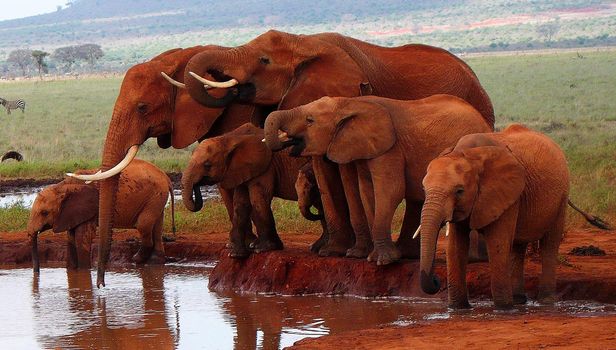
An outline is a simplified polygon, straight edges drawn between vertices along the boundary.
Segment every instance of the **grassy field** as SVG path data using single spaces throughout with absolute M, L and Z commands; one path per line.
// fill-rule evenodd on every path
M 614 95 L 616 88 L 616 51 L 601 52 L 567 53 L 535 55 L 470 57 L 466 59 L 476 72 L 493 100 L 497 117 L 497 128 L 513 122 L 520 122 L 546 133 L 562 146 L 567 155 L 572 176 L 571 198 L 580 206 L 616 223 L 616 99 Z M 98 166 L 103 140 L 120 83 L 120 78 L 91 78 L 87 79 L 46 82 L 22 82 L 0 83 L 0 96 L 10 99 L 23 98 L 27 101 L 26 113 L 14 112 L 9 116 L 0 111 L 0 152 L 15 148 L 24 154 L 25 161 L 21 163 L 11 161 L 0 164 L 0 178 L 27 177 L 57 177 L 70 170 Z M 190 155 L 190 150 L 160 150 L 153 139 L 139 153 L 140 157 L 151 161 L 168 171 L 180 171 Z M 207 230 L 209 226 L 217 227 L 228 220 L 220 203 L 213 203 L 207 211 L 196 214 L 179 211 L 178 224 L 179 229 L 194 227 Z M 275 206 L 281 231 L 304 230 L 304 220 L 298 222 L 296 204 L 276 202 Z M 0 231 L 23 228 L 27 217 L 27 210 L 0 210 Z M 571 224 L 577 226 L 583 222 L 579 217 L 571 213 Z M 310 229 L 319 228 L 315 223 Z

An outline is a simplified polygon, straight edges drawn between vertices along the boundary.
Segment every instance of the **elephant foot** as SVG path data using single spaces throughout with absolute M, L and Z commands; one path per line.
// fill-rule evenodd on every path
M 340 235 L 334 236 L 330 236 L 326 244 L 319 249 L 318 255 L 322 257 L 331 256 L 345 256 L 348 249 L 354 246 L 355 242 L 354 236 Z
M 246 233 L 244 238 L 245 244 L 247 247 L 251 247 L 253 243 L 257 241 L 258 239 L 258 238 L 254 233 L 250 232 Z
M 321 249 L 325 246 L 328 240 L 328 237 L 324 232 L 315 242 L 310 245 L 310 251 L 313 253 L 318 254 Z
M 463 300 L 465 301 L 457 301 L 451 302 L 448 304 L 448 308 L 458 310 L 470 309 L 472 308 L 468 300 Z
M 551 305 L 555 303 L 556 302 L 556 298 L 554 294 L 555 293 L 548 293 L 542 292 L 540 291 L 537 297 L 538 302 L 541 304 L 547 305 Z
M 318 252 L 319 257 L 325 257 L 338 256 L 336 257 L 344 256 L 346 255 L 348 248 L 347 248 L 343 246 L 339 246 L 330 244 L 327 244 L 321 248 Z
M 512 302 L 498 301 L 495 300 L 494 302 L 494 306 L 496 310 L 507 311 L 505 310 L 510 310 L 513 308 L 513 304 Z
M 246 247 L 245 245 L 238 245 L 231 243 L 229 243 L 230 252 L 229 252 L 228 256 L 235 259 L 243 259 L 247 258 L 250 254 L 250 252 Z
M 148 260 L 147 259 L 147 264 L 152 265 L 161 265 L 165 263 L 166 262 L 166 258 L 164 254 L 160 252 L 154 251 L 150 256 Z
M 368 261 L 372 262 L 376 262 L 377 266 L 387 265 L 397 261 L 401 258 L 401 253 L 391 240 L 386 239 L 384 240 L 376 240 L 374 243 L 374 249 L 368 257 Z
M 526 295 L 524 294 L 514 294 L 513 297 L 513 302 L 515 305 L 519 305 L 526 304 L 528 300 Z
M 255 253 L 259 253 L 276 250 L 283 250 L 283 242 L 279 239 L 271 239 L 267 240 L 265 239 L 259 238 L 251 244 L 250 243 L 250 248 L 254 250 Z
M 135 263 L 138 264 L 143 264 L 150 258 L 152 250 L 153 249 L 149 248 L 140 247 L 138 251 L 134 254 L 132 258 Z
M 353 258 L 363 259 L 367 257 L 373 249 L 373 248 L 372 244 L 356 244 L 355 246 L 347 250 L 346 255 L 346 257 Z
M 419 239 L 414 240 L 411 238 L 404 238 L 401 236 L 396 242 L 396 247 L 400 252 L 402 257 L 408 259 L 420 259 L 420 243 Z

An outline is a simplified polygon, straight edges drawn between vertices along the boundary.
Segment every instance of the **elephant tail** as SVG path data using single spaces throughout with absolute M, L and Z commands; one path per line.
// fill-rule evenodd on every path
M 171 184 L 169 192 L 170 193 L 171 211 L 172 231 L 172 232 L 175 237 L 176 232 L 175 217 L 175 207 L 174 198 L 173 187 Z
M 568 205 L 583 216 L 586 220 L 588 222 L 592 225 L 599 228 L 606 230 L 610 230 L 611 228 L 610 224 L 608 223 L 602 219 L 596 216 L 591 215 L 585 212 L 578 207 L 574 204 L 572 202 L 569 198 L 568 200 Z

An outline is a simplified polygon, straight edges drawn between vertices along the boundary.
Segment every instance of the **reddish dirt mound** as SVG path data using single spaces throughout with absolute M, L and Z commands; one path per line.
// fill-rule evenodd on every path
M 570 349 L 607 349 L 616 347 L 616 334 L 613 326 L 616 321 L 616 316 L 588 318 L 537 316 L 524 316 L 516 319 L 494 320 L 455 320 L 423 322 L 407 327 L 391 327 L 349 332 L 338 335 L 298 341 L 290 349 L 420 349 L 437 348 L 460 349 L 530 349 L 547 348 Z

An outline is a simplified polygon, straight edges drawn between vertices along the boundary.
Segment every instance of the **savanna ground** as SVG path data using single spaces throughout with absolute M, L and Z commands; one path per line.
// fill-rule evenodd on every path
M 496 113 L 497 128 L 501 128 L 513 122 L 523 123 L 552 137 L 566 152 L 571 172 L 571 198 L 579 206 L 612 222 L 616 222 L 616 145 L 613 141 L 616 135 L 616 78 L 616 51 L 586 52 L 579 54 L 574 52 L 528 55 L 485 56 L 465 58 L 479 77 L 492 99 Z M 26 159 L 20 163 L 10 161 L 0 164 L 0 178 L 59 178 L 67 171 L 98 166 L 103 142 L 121 81 L 120 77 L 104 78 L 90 77 L 76 80 L 0 82 L 0 96 L 10 99 L 23 98 L 27 101 L 26 114 L 14 110 L 10 116 L 0 109 L 0 152 L 12 149 L 20 151 Z M 230 225 L 221 201 L 214 200 L 206 204 L 206 209 L 196 214 L 185 211 L 181 205 L 177 206 L 176 220 L 179 231 L 198 230 L 202 232 L 226 230 Z M 189 158 L 192 147 L 184 150 L 160 150 L 154 140 L 150 140 L 140 149 L 139 157 L 151 161 L 168 172 L 180 172 Z M 296 219 L 299 215 L 295 204 L 277 200 L 274 205 L 279 231 L 290 232 L 319 231 L 318 224 Z M 0 209 L 0 232 L 24 230 L 29 210 L 17 205 L 10 208 Z M 585 221 L 569 210 L 569 227 L 581 227 Z M 398 227 L 401 218 L 398 214 L 395 221 Z M 165 229 L 170 230 L 169 219 Z

